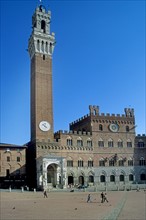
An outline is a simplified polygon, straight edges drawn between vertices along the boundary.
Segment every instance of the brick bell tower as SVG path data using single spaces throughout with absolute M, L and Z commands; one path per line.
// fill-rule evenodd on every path
M 46 10 L 44 6 L 40 5 L 35 11 L 32 17 L 32 31 L 31 35 L 29 39 L 28 49 L 31 61 L 31 140 L 32 142 L 45 140 L 46 141 L 50 140 L 51 142 L 54 138 L 53 119 L 52 89 L 52 56 L 54 48 L 55 42 L 55 34 L 50 32 L 51 12 Z

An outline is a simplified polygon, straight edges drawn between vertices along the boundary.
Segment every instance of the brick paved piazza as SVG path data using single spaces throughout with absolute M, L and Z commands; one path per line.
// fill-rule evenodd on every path
M 88 192 L 48 192 L 48 198 L 43 198 L 43 192 L 19 192 L 21 191 L 13 192 L 7 192 L 1 191 L 0 194 L 1 205 L 0 206 L 1 211 L 0 218 L 2 220 L 26 220 L 30 219 L 37 220 L 47 220 L 76 220 L 80 219 L 87 220 L 85 219 L 98 220 L 135 220 L 133 219 L 141 220 L 146 220 L 146 193 L 143 189 L 139 192 L 133 191 L 119 191 L 107 192 L 109 203 L 100 203 L 100 192 L 90 192 L 92 201 L 90 204 L 86 202 Z

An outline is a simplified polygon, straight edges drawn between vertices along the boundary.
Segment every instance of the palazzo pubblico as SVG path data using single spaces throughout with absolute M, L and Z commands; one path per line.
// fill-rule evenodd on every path
M 133 108 L 125 108 L 122 115 L 118 114 L 100 113 L 100 106 L 93 105 L 89 105 L 88 114 L 69 124 L 69 131 L 62 131 L 54 132 L 52 89 L 52 56 L 55 45 L 55 34 L 50 32 L 51 16 L 51 12 L 46 10 L 41 4 L 35 11 L 32 17 L 32 32 L 29 39 L 28 48 L 31 66 L 31 140 L 26 144 L 22 146 L 7 144 L 0 144 L 0 178 L 1 182 L 0 187 L 19 187 L 26 185 L 30 188 L 43 189 L 77 187 L 89 187 L 99 189 L 122 189 L 135 186 L 137 184 L 146 184 L 146 135 L 136 135 L 135 128 L 135 117 Z

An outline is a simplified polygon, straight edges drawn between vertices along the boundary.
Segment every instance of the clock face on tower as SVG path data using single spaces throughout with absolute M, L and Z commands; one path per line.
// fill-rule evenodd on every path
M 119 130 L 119 126 L 116 124 L 113 123 L 109 125 L 109 127 L 110 131 L 115 132 L 117 132 Z
M 45 121 L 41 121 L 39 124 L 39 126 L 40 130 L 45 131 L 43 132 L 50 130 L 51 126 L 49 122 Z

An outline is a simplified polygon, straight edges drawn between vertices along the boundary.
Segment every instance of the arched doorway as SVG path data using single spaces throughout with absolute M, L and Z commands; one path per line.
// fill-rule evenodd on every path
M 115 182 L 115 175 L 111 175 L 110 178 L 110 182 Z
M 105 182 L 105 175 L 101 175 L 100 178 L 100 182 L 103 182 L 101 183 Z
M 57 183 L 57 165 L 55 164 L 50 164 L 47 168 L 47 183 L 53 185 L 51 186 L 56 187 Z
M 84 185 L 84 177 L 83 176 L 79 176 L 79 183 L 80 185 Z
M 140 179 L 141 181 L 145 181 L 146 179 L 146 174 L 142 173 L 140 176 Z
M 69 184 L 73 185 L 74 183 L 74 179 L 72 175 L 71 175 L 69 176 L 68 177 L 68 185 L 71 185 Z

